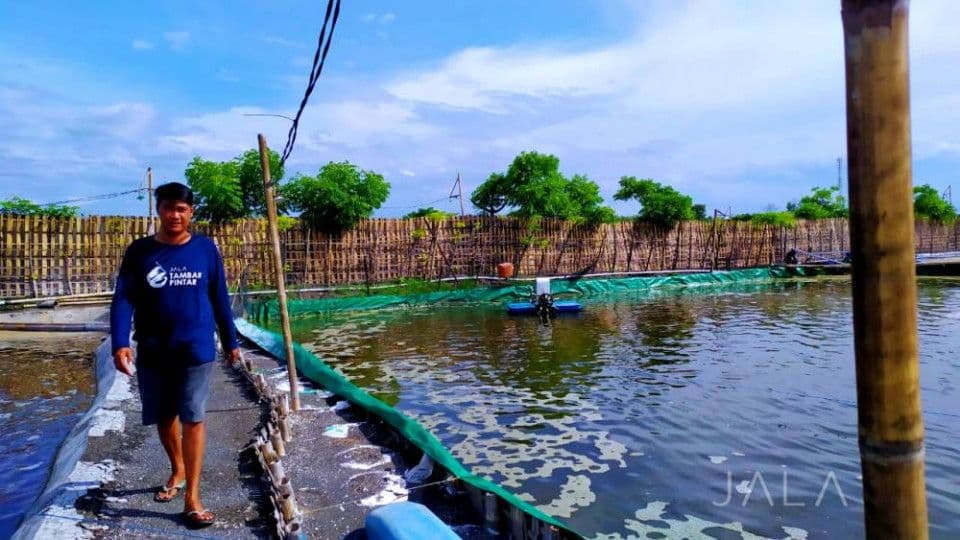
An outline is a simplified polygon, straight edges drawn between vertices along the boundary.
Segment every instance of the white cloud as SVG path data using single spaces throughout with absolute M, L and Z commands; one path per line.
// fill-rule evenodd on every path
M 154 48 L 154 44 L 152 42 L 140 39 L 133 40 L 131 45 L 133 49 L 140 50 L 149 50 Z
M 366 14 L 361 17 L 361 21 L 368 24 L 375 23 L 383 25 L 390 24 L 396 19 L 396 14 L 388 12 L 382 14 L 370 13 Z
M 165 32 L 163 36 L 172 50 L 179 51 L 185 49 L 185 48 L 191 39 L 191 34 L 186 31 L 173 31 L 169 32 Z
M 754 4 L 736 10 L 727 4 L 706 3 L 699 9 L 669 13 L 648 32 L 638 33 L 622 42 L 590 49 L 555 45 L 467 48 L 449 57 L 435 68 L 403 76 L 387 85 L 388 92 L 402 99 L 431 104 L 501 113 L 513 110 L 512 103 L 517 97 L 550 100 L 588 97 L 634 108 L 698 110 L 755 103 L 755 99 L 784 99 L 809 91 L 811 83 L 842 80 L 842 41 L 838 29 L 832 28 L 836 13 L 818 9 L 811 3 L 789 6 Z M 787 95 L 774 95 L 769 89 L 789 90 Z M 762 27 L 754 22 L 763 19 Z
M 286 38 L 275 36 L 268 36 L 261 37 L 261 41 L 268 44 L 297 49 L 305 49 L 306 45 L 303 43 L 294 41 Z
M 438 135 L 438 129 L 420 120 L 410 106 L 396 103 L 349 101 L 322 103 L 308 107 L 302 116 L 297 142 L 297 152 L 302 155 L 317 152 L 329 153 L 332 147 L 342 151 L 354 151 L 397 141 L 417 141 Z M 174 126 L 171 133 L 161 138 L 161 145 L 169 151 L 232 156 L 250 147 L 257 132 L 268 131 L 278 134 L 269 139 L 272 147 L 281 148 L 285 142 L 288 125 L 283 119 L 259 116 L 243 116 L 247 114 L 275 114 L 269 111 L 253 107 L 236 107 L 229 110 L 181 119 Z

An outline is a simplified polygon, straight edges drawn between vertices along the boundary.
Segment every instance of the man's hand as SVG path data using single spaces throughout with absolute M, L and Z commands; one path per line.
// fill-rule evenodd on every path
M 239 348 L 236 348 L 225 354 L 224 357 L 227 362 L 229 366 L 234 366 L 240 361 L 241 357 L 241 352 Z
M 129 347 L 123 347 L 115 351 L 113 356 L 116 369 L 128 376 L 133 376 L 133 350 Z

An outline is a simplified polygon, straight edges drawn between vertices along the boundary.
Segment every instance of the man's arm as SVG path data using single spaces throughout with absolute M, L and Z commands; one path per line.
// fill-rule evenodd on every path
M 130 345 L 130 335 L 134 305 L 132 301 L 134 282 L 130 272 L 133 266 L 131 254 L 133 246 L 127 248 L 121 264 L 111 304 L 110 314 L 111 332 L 111 342 L 115 365 L 118 370 L 128 375 L 132 375 L 133 354 Z
M 222 259 L 218 250 L 214 246 L 214 256 L 213 273 L 210 277 L 210 298 L 225 355 L 232 362 L 239 360 L 239 346 L 237 338 L 237 332 L 233 320 L 233 315 L 226 283 L 225 271 Z

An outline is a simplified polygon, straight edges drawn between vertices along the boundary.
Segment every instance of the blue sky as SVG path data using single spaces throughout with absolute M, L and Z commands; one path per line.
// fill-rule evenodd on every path
M 602 193 L 621 214 L 635 213 L 636 205 L 611 201 L 620 176 L 650 177 L 674 186 L 710 207 L 741 212 L 780 208 L 817 186 L 836 183 L 836 158 L 845 155 L 843 52 L 838 0 L 798 2 L 716 1 L 346 1 L 328 62 L 307 110 L 287 173 L 314 174 L 323 163 L 345 159 L 383 174 L 394 187 L 379 216 L 401 215 L 427 203 L 453 211 L 457 202 L 445 199 L 459 171 L 468 193 L 494 171 L 502 171 L 522 149 L 557 154 L 565 174 L 583 173 L 600 184 Z M 0 42 L 0 200 L 16 195 L 46 203 L 137 188 L 152 165 L 156 182 L 179 179 L 192 156 L 225 160 L 255 146 L 257 132 L 265 133 L 272 147 L 283 148 L 288 125 L 283 119 L 245 116 L 250 113 L 293 114 L 302 95 L 324 8 L 320 2 L 4 2 Z M 927 0 L 911 4 L 911 38 L 914 181 L 943 189 L 960 181 L 960 35 L 952 25 L 960 18 L 960 1 Z M 138 214 L 147 204 L 127 196 L 80 206 L 83 213 Z

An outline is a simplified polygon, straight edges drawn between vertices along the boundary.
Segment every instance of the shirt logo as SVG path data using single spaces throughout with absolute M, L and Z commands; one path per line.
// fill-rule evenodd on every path
M 154 288 L 161 288 L 165 286 L 168 280 L 166 272 L 158 262 L 156 265 L 147 275 L 147 281 L 150 286 Z

